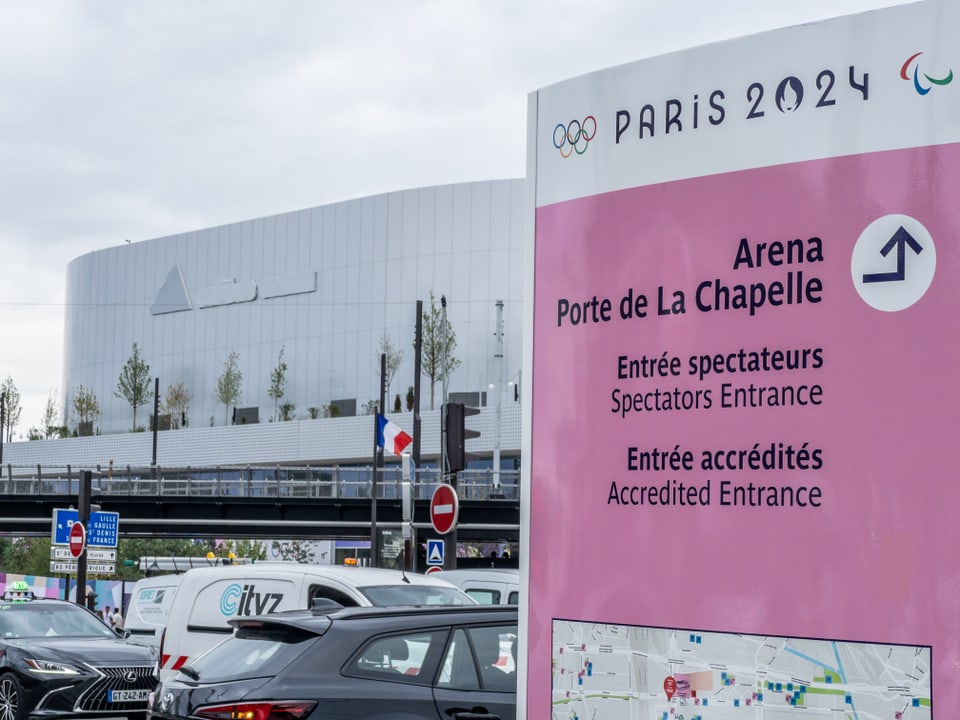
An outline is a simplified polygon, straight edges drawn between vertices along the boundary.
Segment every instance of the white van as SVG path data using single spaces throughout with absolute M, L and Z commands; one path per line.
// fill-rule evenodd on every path
M 454 569 L 438 572 L 433 575 L 460 588 L 480 604 L 493 604 L 497 605 L 508 604 L 514 605 L 519 604 L 519 598 L 520 586 L 518 569 L 504 568 L 465 568 L 463 569 Z
M 141 579 L 135 583 L 125 615 L 123 628 L 129 632 L 131 638 L 143 644 L 159 646 L 161 632 L 166 625 L 170 607 L 183 575 L 179 574 L 170 574 Z
M 287 610 L 310 608 L 315 599 L 329 599 L 345 606 L 453 605 L 476 604 L 474 600 L 460 589 L 439 578 L 380 568 L 302 565 L 293 563 L 258 563 L 247 565 L 192 569 L 183 574 L 168 611 L 166 628 L 161 635 L 159 675 L 161 682 L 234 631 L 226 622 L 236 617 L 267 614 Z

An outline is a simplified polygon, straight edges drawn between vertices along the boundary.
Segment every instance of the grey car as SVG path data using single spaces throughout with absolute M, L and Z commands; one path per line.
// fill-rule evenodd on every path
M 411 608 L 322 608 L 232 620 L 237 632 L 156 688 L 149 701 L 149 720 L 341 720 L 401 718 L 432 720 L 514 720 L 516 712 L 516 648 L 518 613 L 516 606 L 415 607 Z

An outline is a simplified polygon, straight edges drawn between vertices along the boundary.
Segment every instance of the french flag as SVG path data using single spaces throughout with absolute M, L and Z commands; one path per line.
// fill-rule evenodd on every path
M 412 437 L 394 423 L 390 421 L 384 416 L 378 413 L 377 418 L 378 427 L 377 434 L 377 440 L 378 446 L 387 450 L 398 456 L 402 453 L 404 449 L 412 442 Z

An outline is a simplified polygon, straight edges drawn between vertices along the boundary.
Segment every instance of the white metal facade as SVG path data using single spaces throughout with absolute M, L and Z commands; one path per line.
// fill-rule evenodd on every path
M 441 186 L 395 192 L 128 244 L 93 252 L 71 261 L 67 273 L 63 387 L 69 427 L 77 426 L 69 402 L 79 385 L 94 390 L 103 410 L 95 425 L 104 434 L 129 432 L 134 422 L 130 404 L 115 395 L 121 371 L 137 342 L 153 376 L 160 379 L 161 398 L 169 385 L 182 381 L 192 394 L 187 420 L 191 428 L 226 425 L 229 409 L 216 400 L 216 385 L 231 351 L 238 352 L 243 385 L 238 407 L 259 407 L 260 422 L 268 422 L 276 411 L 267 391 L 282 348 L 287 369 L 283 401 L 295 404 L 294 418 L 306 418 L 310 407 L 320 408 L 336 400 L 355 399 L 358 412 L 364 403 L 379 398 L 380 340 L 384 334 L 405 356 L 390 389 L 388 408 L 414 384 L 414 337 L 417 299 L 429 310 L 431 290 L 439 307 L 441 294 L 447 298 L 447 316 L 458 341 L 451 354 L 462 362 L 449 381 L 450 392 L 485 392 L 498 379 L 495 361 L 496 300 L 504 302 L 503 403 L 514 402 L 506 381 L 519 379 L 522 337 L 524 180 L 516 179 Z M 421 408 L 430 409 L 430 382 L 421 377 Z M 148 427 L 153 404 L 138 409 L 137 425 Z M 434 407 L 439 408 L 442 388 L 438 382 Z
M 288 464 L 302 466 L 373 465 L 374 417 L 363 416 L 224 427 L 194 427 L 157 433 L 156 463 L 162 468 L 169 468 Z M 99 465 L 105 474 L 111 466 L 119 472 L 126 466 L 148 468 L 153 461 L 153 433 L 121 432 L 99 436 L 4 443 L 2 477 L 13 467 L 14 476 L 40 465 L 46 475 L 55 474 L 71 466 L 75 469 L 88 469 Z M 521 443 L 521 405 L 511 398 L 503 400 L 500 445 L 504 460 L 519 457 Z M 441 410 L 421 413 L 421 437 L 422 467 L 437 466 L 441 443 Z M 480 431 L 481 436 L 468 441 L 466 450 L 489 459 L 495 447 L 494 408 L 487 407 L 470 420 L 470 428 Z M 413 413 L 388 414 L 392 421 L 409 433 L 413 431 Z M 399 459 L 386 452 L 385 461 L 391 464 Z

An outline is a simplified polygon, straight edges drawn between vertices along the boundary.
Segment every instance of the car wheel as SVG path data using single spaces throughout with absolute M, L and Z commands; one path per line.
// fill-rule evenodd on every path
M 0 676 L 0 720 L 20 720 L 22 713 L 22 693 L 20 685 L 16 677 L 8 673 Z

